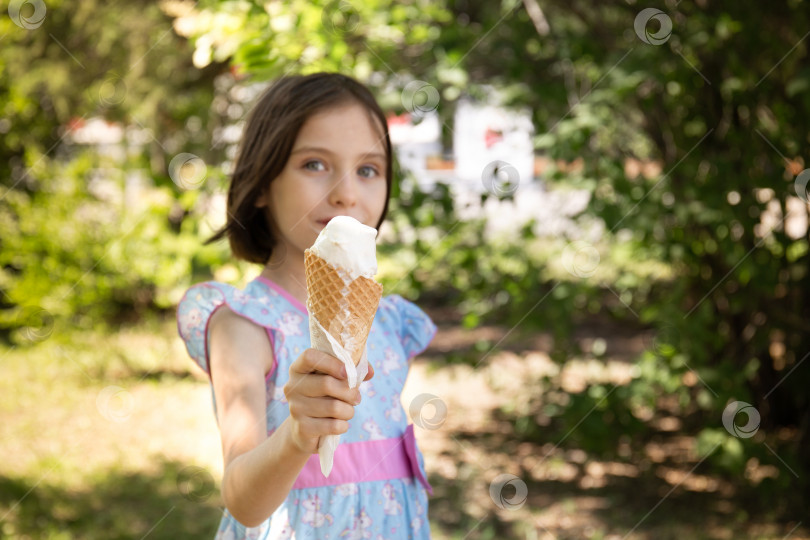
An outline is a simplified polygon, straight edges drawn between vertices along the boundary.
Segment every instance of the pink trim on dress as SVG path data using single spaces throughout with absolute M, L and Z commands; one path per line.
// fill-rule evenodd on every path
M 322 474 L 318 455 L 310 456 L 293 485 L 293 489 L 303 489 L 344 484 L 415 477 L 432 496 L 433 490 L 419 467 L 412 423 L 406 429 L 402 437 L 379 440 L 340 444 L 335 452 L 333 468 L 328 478 Z
M 271 368 L 268 372 L 265 378 L 265 383 L 267 383 L 275 371 L 278 364 L 277 356 L 275 348 L 275 339 L 271 328 L 265 327 L 266 332 L 270 342 L 271 348 L 273 352 L 273 362 Z
M 214 314 L 222 307 L 227 304 L 223 303 L 215 307 L 211 312 L 208 317 L 206 321 L 203 335 L 204 341 L 203 345 L 205 354 L 205 360 L 207 368 L 207 373 L 211 382 L 212 380 L 211 365 L 210 361 L 208 343 L 208 335 L 210 323 L 212 319 Z
M 232 309 L 227 301 L 215 307 L 208 317 L 206 321 L 204 333 L 204 344 L 205 358 L 209 380 L 212 380 L 211 366 L 209 353 L 208 340 L 208 334 L 209 326 L 214 314 L 222 307 L 227 306 L 235 314 L 249 320 L 255 324 L 259 324 L 250 318 Z M 275 348 L 275 339 L 272 333 L 272 328 L 262 326 L 266 331 L 270 343 L 273 356 L 273 362 L 270 369 L 265 378 L 266 384 L 275 371 L 278 364 L 277 354 Z
M 294 297 L 287 291 L 279 285 L 269 279 L 259 275 L 256 279 L 274 290 L 281 295 L 297 308 L 305 314 L 309 314 L 304 304 L 301 303 L 298 299 Z

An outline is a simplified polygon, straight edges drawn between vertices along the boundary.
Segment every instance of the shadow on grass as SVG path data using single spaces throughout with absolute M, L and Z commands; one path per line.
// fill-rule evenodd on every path
M 455 539 L 494 539 L 527 538 L 525 532 L 526 526 L 503 520 L 494 512 L 495 507 L 492 503 L 492 511 L 486 511 L 483 517 L 477 517 L 473 515 L 467 502 L 471 491 L 485 491 L 489 488 L 473 480 L 462 481 L 450 479 L 437 475 L 431 474 L 428 479 L 434 490 L 434 494 L 430 499 L 429 517 L 433 529 L 439 529 L 445 537 Z
M 107 470 L 100 474 L 86 477 L 82 486 L 65 487 L 47 484 L 47 474 L 43 479 L 0 477 L 0 538 L 59 538 L 149 539 L 214 538 L 221 515 L 218 493 L 211 474 L 201 468 L 172 461 L 158 463 L 153 474 Z
M 456 438 L 478 448 L 486 448 L 490 456 L 504 456 L 519 468 L 517 476 L 526 485 L 527 491 L 522 511 L 499 510 L 489 496 L 490 486 L 485 479 L 496 475 L 490 470 L 502 469 L 504 460 L 481 460 L 484 470 L 459 475 L 454 479 L 431 474 L 434 495 L 431 499 L 430 517 L 433 524 L 450 538 L 480 539 L 537 537 L 537 533 L 547 533 L 558 539 L 604 538 L 609 535 L 616 538 L 652 538 L 663 540 L 687 538 L 702 540 L 735 538 L 804 538 L 806 516 L 785 511 L 785 505 L 773 500 L 765 493 L 757 493 L 734 486 L 713 473 L 708 463 L 686 462 L 668 456 L 660 463 L 641 464 L 640 457 L 606 460 L 626 465 L 615 469 L 632 472 L 611 473 L 599 457 L 576 450 L 580 456 L 576 461 L 565 458 L 565 448 L 557 449 L 564 455 L 551 455 L 548 463 L 544 458 L 546 445 L 534 444 L 530 460 L 518 448 L 527 444 L 501 429 L 490 432 L 465 432 L 456 434 Z M 569 473 L 536 481 L 537 474 L 548 475 L 553 460 L 559 466 L 562 460 Z M 452 451 L 444 453 L 457 464 L 463 464 L 463 456 Z M 502 495 L 508 500 L 517 494 L 514 489 L 504 491 Z

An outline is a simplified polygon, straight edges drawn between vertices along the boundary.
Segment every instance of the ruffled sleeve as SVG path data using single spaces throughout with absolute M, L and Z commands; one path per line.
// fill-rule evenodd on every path
M 270 374 L 274 371 L 279 359 L 279 353 L 285 337 L 277 324 L 280 318 L 274 303 L 275 292 L 267 293 L 258 281 L 251 282 L 244 291 L 230 285 L 214 281 L 209 281 L 192 286 L 185 294 L 177 308 L 178 331 L 185 344 L 190 356 L 210 378 L 207 337 L 209 322 L 213 313 L 220 307 L 225 305 L 236 314 L 266 329 L 273 348 L 274 359 Z
M 178 305 L 177 314 L 178 331 L 184 342 L 190 356 L 204 372 L 210 376 L 207 348 L 207 336 L 208 324 L 212 315 L 216 309 L 226 303 L 226 292 L 223 284 L 212 282 L 208 282 L 195 285 L 188 290 Z
M 429 317 L 416 305 L 398 295 L 391 295 L 387 298 L 391 311 L 391 315 L 394 319 L 394 325 L 401 342 L 407 358 L 409 360 L 424 351 L 432 340 L 436 332 L 436 326 Z

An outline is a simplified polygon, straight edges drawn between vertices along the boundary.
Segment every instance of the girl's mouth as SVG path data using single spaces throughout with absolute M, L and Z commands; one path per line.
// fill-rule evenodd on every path
M 325 226 L 327 224 L 335 217 L 338 217 L 336 216 L 332 216 L 324 219 L 318 220 L 317 221 L 317 222 Z

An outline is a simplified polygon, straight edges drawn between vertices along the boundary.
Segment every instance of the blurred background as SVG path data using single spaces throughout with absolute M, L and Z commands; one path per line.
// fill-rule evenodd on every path
M 415 423 L 434 491 L 429 522 L 434 538 L 447 538 L 810 538 L 810 361 L 810 301 L 807 149 L 810 142 L 810 7 L 807 2 L 510 0 L 185 1 L 17 0 L 1 4 L 0 21 L 0 538 L 210 538 L 220 519 L 221 454 L 209 387 L 176 335 L 174 308 L 188 285 L 211 278 L 243 286 L 260 268 L 230 261 L 227 244 L 202 245 L 224 219 L 225 191 L 245 115 L 267 82 L 285 74 L 337 69 L 372 87 L 387 114 L 398 160 L 390 218 L 381 231 L 380 270 L 386 293 L 398 293 L 423 305 L 440 327 L 434 342 L 414 364 L 401 401 Z

